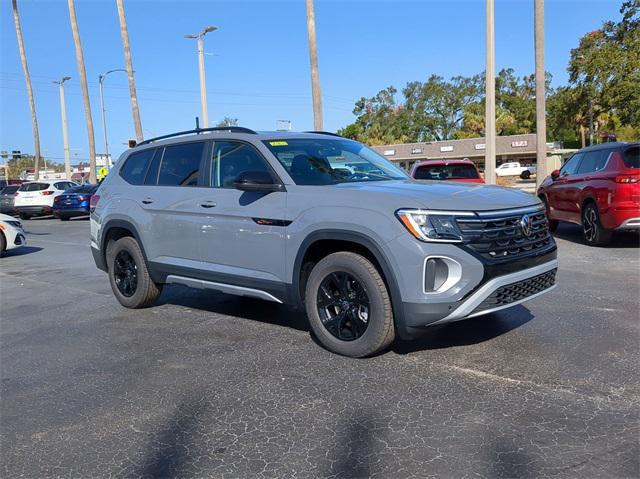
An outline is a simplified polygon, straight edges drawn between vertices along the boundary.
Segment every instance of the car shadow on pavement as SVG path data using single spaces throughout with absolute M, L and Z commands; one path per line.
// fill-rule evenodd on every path
M 579 244 L 586 245 L 584 240 L 581 226 L 567 223 L 561 223 L 558 227 L 557 231 L 553 233 L 554 237 L 563 240 Z M 611 242 L 606 248 L 636 248 L 640 247 L 640 234 L 630 231 L 616 231 L 613 236 Z
M 289 327 L 298 330 L 308 332 L 310 328 L 305 313 L 290 307 L 273 302 L 247 297 L 241 297 L 219 293 L 215 291 L 193 289 L 178 285 L 165 286 L 159 304 L 172 304 L 207 311 L 218 314 L 227 315 L 263 323 Z
M 521 305 L 517 305 L 507 311 L 503 311 L 440 326 L 433 326 L 425 329 L 418 338 L 408 341 L 397 339 L 392 349 L 399 354 L 407 354 L 418 351 L 440 349 L 477 344 L 490 340 L 507 333 L 531 321 L 534 317 L 527 308 Z
M 331 467 L 323 477 L 348 478 L 371 477 L 371 461 L 378 461 L 373 450 L 373 446 L 375 427 L 374 417 L 371 411 L 359 409 L 354 411 L 348 411 L 349 417 L 341 417 L 336 433 L 335 446 L 330 454 L 331 460 Z
M 22 256 L 28 254 L 34 253 L 42 250 L 43 248 L 39 247 L 29 246 L 24 246 L 19 248 L 11 250 L 5 251 L 3 254 L 3 258 L 8 257 L 13 257 Z

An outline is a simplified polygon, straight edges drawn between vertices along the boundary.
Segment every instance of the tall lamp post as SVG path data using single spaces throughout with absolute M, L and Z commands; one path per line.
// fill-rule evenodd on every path
M 196 34 L 190 35 L 185 35 L 185 38 L 190 39 L 196 39 L 197 41 L 199 68 L 200 90 L 201 99 L 202 123 L 206 129 L 209 125 L 206 87 L 205 74 L 204 55 L 203 38 L 206 34 L 214 31 L 218 28 L 213 26 L 208 26 L 202 31 Z
M 544 63 L 544 0 L 535 0 L 534 7 L 534 20 L 535 26 L 534 30 L 535 44 L 535 79 L 536 101 L 536 159 L 537 167 L 536 182 L 539 186 L 547 174 L 548 167 L 547 163 L 546 130 L 546 83 Z
M 113 69 L 99 75 L 99 87 L 101 107 L 103 128 L 104 144 L 105 154 L 108 162 L 109 155 L 108 138 L 107 133 L 106 114 L 103 91 L 103 85 L 104 81 L 109 74 L 115 72 L 123 72 L 127 73 L 126 69 Z
M 495 105 L 495 51 L 494 22 L 494 0 L 486 0 L 486 48 L 485 85 L 486 89 L 485 96 L 485 180 L 487 184 L 496 184 L 495 174 L 496 156 L 496 128 Z
M 68 135 L 66 111 L 64 88 L 64 83 L 72 78 L 66 75 L 65 77 L 58 81 L 54 81 L 52 82 L 59 85 L 59 91 L 61 111 L 62 128 L 63 136 L 64 157 L 65 175 L 67 180 L 71 180 L 70 152 L 69 150 Z

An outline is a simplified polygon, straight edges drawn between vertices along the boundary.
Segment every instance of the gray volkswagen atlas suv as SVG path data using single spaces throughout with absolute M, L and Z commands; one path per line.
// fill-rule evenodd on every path
M 549 232 L 544 207 L 537 197 L 512 189 L 452 182 L 416 181 L 366 146 L 330 133 L 257 132 L 241 127 L 192 130 L 145 141 L 124 153 L 91 200 L 91 247 L 97 267 L 107 272 L 114 295 L 125 308 L 151 307 L 165 284 L 176 284 L 304 307 L 314 334 L 330 351 L 354 357 L 368 356 L 387 347 L 396 337 L 411 338 L 427 327 L 487 314 L 539 296 L 554 287 L 557 265 L 555 243 Z

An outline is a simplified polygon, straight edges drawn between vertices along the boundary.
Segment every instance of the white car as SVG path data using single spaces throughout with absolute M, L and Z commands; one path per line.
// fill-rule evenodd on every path
M 53 213 L 54 198 L 70 188 L 78 185 L 77 183 L 66 180 L 41 180 L 22 184 L 16 193 L 14 204 L 14 208 L 19 214 L 21 219 L 26 220 L 33 216 L 49 215 Z
M 523 179 L 528 179 L 532 175 L 536 173 L 536 166 L 529 165 L 524 167 L 520 162 L 509 162 L 502 164 L 496 168 L 496 175 L 500 177 L 507 176 L 519 176 Z
M 5 214 L 0 214 L 0 257 L 6 250 L 14 249 L 26 245 L 26 237 L 20 221 L 13 217 Z

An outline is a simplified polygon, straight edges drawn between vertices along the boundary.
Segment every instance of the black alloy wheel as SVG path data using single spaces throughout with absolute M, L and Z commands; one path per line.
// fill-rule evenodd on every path
M 138 273 L 137 266 L 132 256 L 125 249 L 118 252 L 115 258 L 114 265 L 114 276 L 116 285 L 121 294 L 126 297 L 131 297 L 136 293 L 138 282 Z
M 336 338 L 343 341 L 353 341 L 361 337 L 367 329 L 369 322 L 370 302 L 366 291 L 362 284 L 353 276 L 346 272 L 338 271 L 329 274 L 322 281 L 319 287 L 316 301 L 318 314 L 325 329 Z

